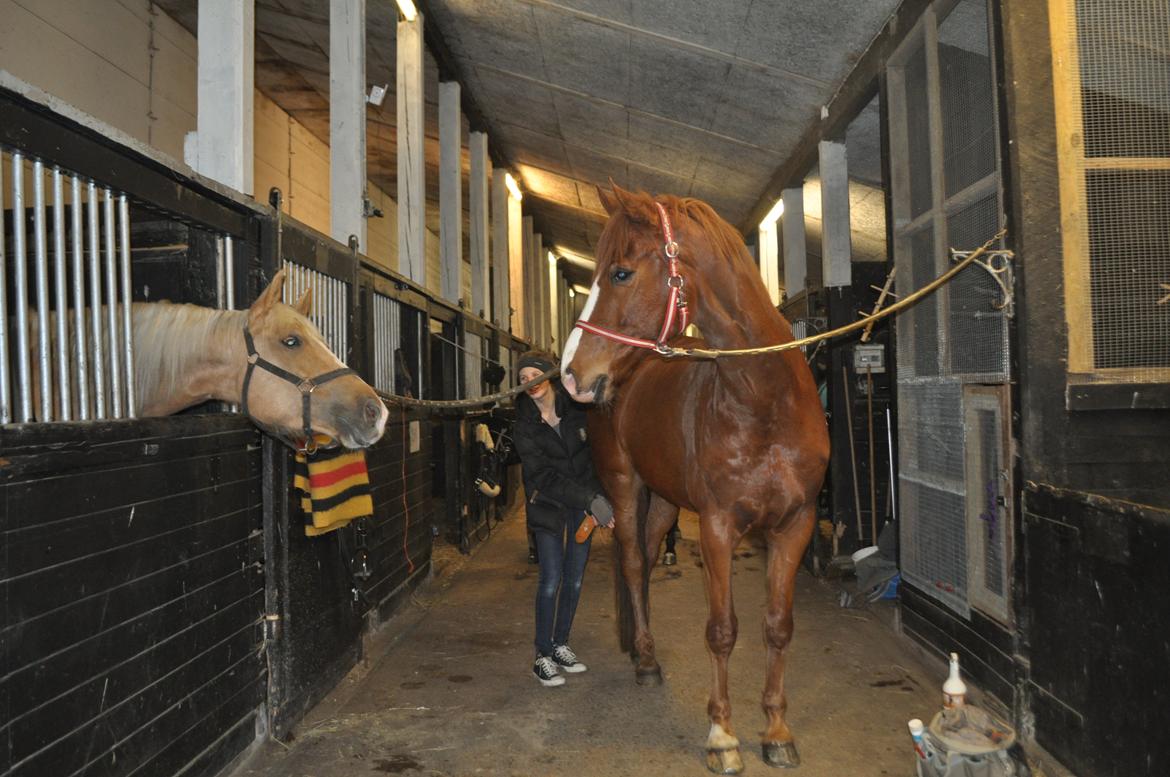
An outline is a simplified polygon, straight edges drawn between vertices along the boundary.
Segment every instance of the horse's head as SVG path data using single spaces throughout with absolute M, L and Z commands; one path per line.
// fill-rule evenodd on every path
M 670 337 L 686 323 L 676 299 L 692 306 L 697 292 L 694 272 L 685 272 L 696 252 L 706 247 L 706 241 L 691 226 L 687 213 L 692 201 L 660 196 L 658 202 L 644 192 L 633 194 L 613 184 L 612 193 L 598 187 L 599 197 L 610 215 L 597 244 L 597 265 L 590 294 L 579 320 L 626 337 L 626 342 L 574 328 L 566 343 L 562 358 L 562 384 L 578 402 L 604 402 L 607 385 L 613 385 L 615 361 L 630 350 L 630 345 L 652 346 L 654 342 Z M 668 250 L 676 251 L 680 275 L 685 277 L 685 286 L 675 291 L 684 281 L 670 278 Z M 673 231 L 673 249 L 664 233 L 662 213 L 666 213 Z
M 286 273 L 282 269 L 247 312 L 247 331 L 252 339 L 250 363 L 256 363 L 254 368 L 245 367 L 243 404 L 247 413 L 262 428 L 296 448 L 305 440 L 305 424 L 311 424 L 311 438 L 324 437 L 347 448 L 365 448 L 381 438 L 389 412 L 377 393 L 333 354 L 317 329 L 307 317 L 313 303 L 309 289 L 293 307 L 280 302 Z

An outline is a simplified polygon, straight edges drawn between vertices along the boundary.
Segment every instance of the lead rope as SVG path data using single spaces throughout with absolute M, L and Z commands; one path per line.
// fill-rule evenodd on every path
M 667 358 L 692 358 L 711 359 L 772 353 L 799 348 L 838 337 L 857 330 L 903 310 L 935 291 L 992 249 L 993 245 L 1006 236 L 1006 228 L 1001 230 L 977 249 L 966 254 L 955 266 L 928 284 L 890 306 L 850 324 L 822 333 L 780 344 L 738 349 L 679 348 L 663 344 L 653 350 Z M 529 387 L 559 375 L 560 367 L 554 367 L 532 380 L 511 389 L 475 399 L 453 400 L 421 400 L 393 395 L 384 395 L 386 401 L 417 407 L 440 409 L 471 408 L 494 404 L 523 392 Z M 1010 258 L 1011 252 L 1004 251 L 999 253 Z M 963 256 L 960 252 L 951 252 Z

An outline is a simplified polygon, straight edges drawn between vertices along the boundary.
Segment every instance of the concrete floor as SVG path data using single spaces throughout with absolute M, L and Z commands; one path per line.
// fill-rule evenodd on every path
M 598 530 L 571 643 L 590 671 L 569 677 L 565 687 L 546 689 L 531 676 L 533 602 L 537 569 L 528 563 L 522 515 L 510 515 L 468 561 L 440 555 L 434 578 L 415 594 L 410 605 L 370 642 L 367 661 L 304 720 L 289 745 L 269 741 L 234 777 L 352 777 L 356 775 L 705 775 L 703 742 L 709 726 L 705 715 L 710 670 L 703 635 L 706 610 L 697 544 L 697 518 L 684 514 L 678 566 L 656 569 L 651 583 L 652 623 L 665 676 L 663 687 L 637 687 L 629 659 L 617 649 L 611 584 L 613 557 L 609 532 Z M 802 573 L 798 581 L 795 634 L 787 672 L 789 718 L 803 761 L 798 777 L 909 777 L 915 769 L 905 721 L 916 716 L 927 720 L 939 706 L 942 665 L 925 667 L 892 631 L 893 603 L 883 602 L 869 610 L 844 610 L 837 605 L 835 586 Z M 762 729 L 764 571 L 762 550 L 745 543 L 737 552 L 734 587 L 741 634 L 731 661 L 730 680 L 734 722 L 748 775 L 776 774 L 761 761 L 758 738 Z

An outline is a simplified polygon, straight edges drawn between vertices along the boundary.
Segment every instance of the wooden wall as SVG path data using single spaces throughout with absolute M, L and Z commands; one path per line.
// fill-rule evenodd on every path
M 1046 3 L 1005 0 L 1000 5 L 1008 137 L 1010 238 L 1019 274 L 1018 351 L 1023 530 L 1019 550 L 1016 597 L 1022 650 L 1030 669 L 1021 689 L 1034 718 L 1036 739 L 1082 777 L 1170 773 L 1170 750 L 1165 735 L 1167 689 L 1170 683 L 1170 587 L 1166 574 L 1170 497 L 1165 451 L 1170 450 L 1170 409 L 1111 409 L 1109 396 L 1070 387 L 1066 377 L 1067 353 L 1052 66 Z
M 262 635 L 264 592 L 259 435 L 246 420 L 231 416 L 187 416 L 128 422 L 11 427 L 4 430 L 4 466 L 0 473 L 0 595 L 5 613 L 0 640 L 0 774 L 9 777 L 114 774 L 212 774 L 254 740 L 267 682 Z

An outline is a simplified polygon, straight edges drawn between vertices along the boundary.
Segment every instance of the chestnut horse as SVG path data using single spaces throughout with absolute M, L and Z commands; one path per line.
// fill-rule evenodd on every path
M 358 448 L 370 446 L 382 436 L 389 411 L 377 393 L 333 354 L 308 316 L 312 302 L 311 289 L 292 307 L 281 302 L 285 273 L 281 270 L 248 310 L 219 310 L 187 304 L 133 303 L 131 310 L 134 344 L 134 381 L 139 417 L 168 415 L 211 399 L 238 404 L 256 425 L 294 448 L 312 450 L 319 444 Z M 77 364 L 72 365 L 70 379 L 73 417 L 78 417 Z M 40 407 L 39 378 L 33 375 L 34 407 Z M 36 344 L 36 315 L 32 315 L 30 344 Z M 86 313 L 86 339 L 92 344 L 94 335 Z M 105 354 L 109 354 L 108 336 L 103 335 Z M 30 361 L 36 368 L 38 361 L 33 352 Z M 59 395 L 50 400 L 59 406 Z
M 589 300 L 566 345 L 562 360 L 563 384 L 579 401 L 598 403 L 589 427 L 596 470 L 615 508 L 622 572 L 634 613 L 633 643 L 638 681 L 662 680 L 648 623 L 646 582 L 661 542 L 681 506 L 699 513 L 700 541 L 709 611 L 705 634 L 714 674 L 707 711 L 711 724 L 706 744 L 708 768 L 721 773 L 736 774 L 744 768 L 732 726 L 726 671 L 738 628 L 731 592 L 732 551 L 749 530 L 760 529 L 767 540 L 768 605 L 763 624 L 768 664 L 762 705 L 768 721 L 762 742 L 765 763 L 789 768 L 800 763 L 793 736 L 785 720 L 784 661 L 793 630 L 792 606 L 795 574 L 815 524 L 815 503 L 829 458 L 827 427 L 813 379 L 800 351 L 710 360 L 668 359 L 655 353 L 656 343 L 686 344 L 687 339 L 671 335 L 692 319 L 709 347 L 733 349 L 792 341 L 791 327 L 773 306 L 756 267 L 738 234 L 706 204 L 694 199 L 631 193 L 616 187 L 599 193 L 609 217 L 598 243 L 596 272 Z

